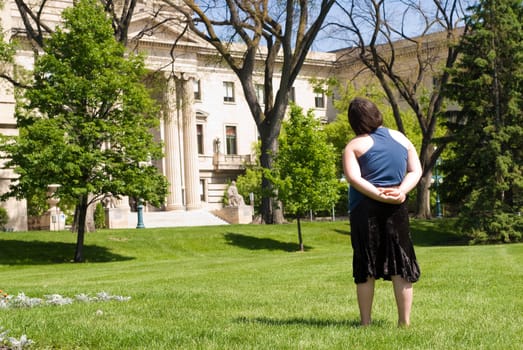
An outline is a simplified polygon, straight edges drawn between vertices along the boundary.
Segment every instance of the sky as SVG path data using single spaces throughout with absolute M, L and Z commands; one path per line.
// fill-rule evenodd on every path
M 384 6 L 383 10 L 389 21 L 394 24 L 394 28 L 401 28 L 401 24 L 404 23 L 404 29 L 408 36 L 419 36 L 427 25 L 424 20 L 419 11 L 412 9 L 407 10 L 406 3 L 414 4 L 423 10 L 424 14 L 431 19 L 435 18 L 436 10 L 435 1 L 451 4 L 452 0 L 447 1 L 443 0 L 388 0 L 383 2 Z M 329 51 L 354 46 L 351 44 L 352 34 L 346 30 L 336 33 L 334 32 L 335 26 L 326 26 L 318 36 L 312 47 L 312 51 Z M 340 0 L 333 7 L 324 24 L 333 22 L 348 25 L 349 23 L 346 15 L 339 5 L 349 8 L 350 4 L 353 0 Z M 360 30 L 364 33 L 372 33 L 373 27 L 369 25 L 370 9 L 365 7 L 369 5 L 370 1 L 366 0 L 353 1 L 360 4 L 360 15 L 358 18 L 358 23 Z M 442 28 L 433 22 L 430 26 L 430 31 L 435 32 Z M 475 0 L 462 0 L 463 8 L 470 6 Z

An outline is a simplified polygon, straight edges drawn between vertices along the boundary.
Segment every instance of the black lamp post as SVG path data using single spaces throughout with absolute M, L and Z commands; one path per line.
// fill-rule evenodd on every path
M 434 173 L 432 177 L 432 180 L 435 185 L 436 197 L 436 216 L 437 218 L 441 218 L 443 216 L 441 206 L 439 192 L 439 184 L 443 181 L 443 177 L 438 173 L 438 166 L 441 162 L 439 158 L 438 158 L 434 167 Z

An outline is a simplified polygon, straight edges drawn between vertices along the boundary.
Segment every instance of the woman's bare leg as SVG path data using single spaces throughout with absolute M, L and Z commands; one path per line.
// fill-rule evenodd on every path
M 371 321 L 371 315 L 372 307 L 374 292 L 375 279 L 369 277 L 365 283 L 357 283 L 357 295 L 358 303 L 360 314 L 361 325 L 366 326 L 370 325 Z
M 398 311 L 398 326 L 404 327 L 408 327 L 410 324 L 410 315 L 412 306 L 413 296 L 413 290 L 412 283 L 407 281 L 397 274 L 396 276 L 392 276 L 393 287 Z

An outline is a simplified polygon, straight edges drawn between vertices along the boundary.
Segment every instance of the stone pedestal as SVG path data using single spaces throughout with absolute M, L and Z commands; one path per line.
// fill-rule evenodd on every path
M 117 228 L 129 228 L 129 214 L 130 210 L 125 208 L 105 208 L 105 221 L 106 227 L 110 229 Z
M 41 217 L 40 222 L 40 229 L 52 231 L 56 231 L 65 230 L 65 214 L 57 207 L 52 207 Z
M 128 196 L 122 196 L 120 200 L 113 197 L 111 199 L 106 205 L 105 210 L 105 221 L 106 227 L 110 229 L 119 228 L 129 228 L 129 215 L 130 211 L 129 200 Z
M 55 193 L 60 186 L 59 184 L 52 184 L 48 185 L 48 189 L 47 193 L 48 197 L 47 202 L 50 208 L 43 216 L 40 221 L 41 223 L 40 225 L 41 229 L 53 231 L 59 231 L 65 229 L 65 216 L 58 206 L 60 199 L 55 197 Z
M 253 216 L 254 212 L 252 206 L 242 205 L 235 207 L 226 207 L 216 211 L 213 213 L 217 216 L 231 224 L 250 224 L 253 220 Z

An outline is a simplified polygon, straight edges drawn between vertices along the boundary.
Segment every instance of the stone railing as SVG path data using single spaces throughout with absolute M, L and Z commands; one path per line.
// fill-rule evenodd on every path
M 253 162 L 252 155 L 231 155 L 219 154 L 215 153 L 213 157 L 213 166 L 216 171 L 223 170 L 241 170 L 245 168 L 245 164 L 249 164 Z

